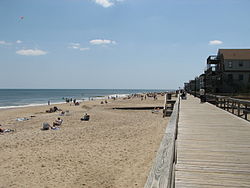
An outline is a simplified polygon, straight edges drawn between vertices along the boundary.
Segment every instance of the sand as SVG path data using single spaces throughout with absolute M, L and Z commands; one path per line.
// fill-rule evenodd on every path
M 145 183 L 157 151 L 159 147 L 168 119 L 162 117 L 162 111 L 159 113 L 153 113 L 149 110 L 113 110 L 112 107 L 145 106 L 152 106 L 159 105 L 163 106 L 163 97 L 159 97 L 157 101 L 150 99 L 141 101 L 141 98 L 128 99 L 108 100 L 108 104 L 100 104 L 99 100 L 82 102 L 78 107 L 68 104 L 55 105 L 62 110 L 69 110 L 71 116 L 62 116 L 63 122 L 60 130 L 55 130 L 41 131 L 42 122 L 47 122 L 51 124 L 58 116 L 60 112 L 50 113 L 44 113 L 50 106 L 40 106 L 0 110 L 0 122 L 3 128 L 15 129 L 15 133 L 8 133 L 0 134 L 0 188 L 35 188 L 39 187 L 68 188 L 124 188 L 143 187 Z M 85 111 L 90 115 L 90 121 L 86 122 L 80 120 Z M 15 121 L 19 117 L 28 117 L 35 116 L 26 121 Z

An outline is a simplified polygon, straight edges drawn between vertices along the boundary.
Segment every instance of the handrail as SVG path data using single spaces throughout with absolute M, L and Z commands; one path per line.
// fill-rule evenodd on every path
M 231 100 L 235 102 L 238 102 L 244 104 L 250 105 L 250 101 L 241 99 L 231 98 L 233 97 L 224 96 L 216 95 L 208 94 L 205 96 L 209 96 L 217 98 L 226 99 Z
M 174 108 L 167 126 L 160 146 L 157 152 L 155 160 L 150 172 L 144 188 L 173 188 L 175 185 L 174 178 L 175 180 L 175 164 L 177 160 L 176 145 L 177 133 L 178 125 L 179 113 L 180 97 L 179 94 L 175 103 Z
M 222 96 L 210 94 L 206 94 L 207 101 L 212 103 L 216 105 L 218 107 L 228 111 L 235 115 L 236 115 L 239 117 L 243 117 L 244 119 L 249 121 L 250 108 L 250 101 L 239 99 L 234 98 L 226 96 Z

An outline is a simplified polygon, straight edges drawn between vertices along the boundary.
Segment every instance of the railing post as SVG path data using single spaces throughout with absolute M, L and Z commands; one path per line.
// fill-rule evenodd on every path
M 238 110 L 237 115 L 240 116 L 240 103 L 238 101 L 237 110 Z
M 232 101 L 232 114 L 234 114 L 235 102 Z
M 227 111 L 229 111 L 229 99 L 225 99 L 227 104 Z
M 247 120 L 247 114 L 248 116 L 247 109 L 247 104 L 245 104 L 245 120 Z

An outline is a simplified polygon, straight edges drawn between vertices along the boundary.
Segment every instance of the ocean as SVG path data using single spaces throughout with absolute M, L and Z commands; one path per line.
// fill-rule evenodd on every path
M 7 108 L 11 108 L 29 106 L 46 105 L 49 100 L 51 104 L 53 104 L 65 102 L 65 98 L 71 98 L 79 100 L 89 100 L 89 98 L 103 98 L 109 96 L 115 96 L 122 97 L 130 94 L 139 93 L 157 92 L 161 92 L 172 91 L 170 90 L 155 90 L 149 89 L 151 90 L 143 89 L 0 89 L 0 109 Z

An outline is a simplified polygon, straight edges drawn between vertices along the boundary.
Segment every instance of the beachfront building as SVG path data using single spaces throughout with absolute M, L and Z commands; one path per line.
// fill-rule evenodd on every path
M 207 69 L 205 72 L 205 88 L 208 93 L 241 93 L 250 92 L 250 49 L 219 49 L 218 54 L 216 55 L 212 55 L 207 58 Z
M 199 82 L 197 78 L 197 76 L 194 80 L 190 80 L 187 84 L 186 82 L 184 86 L 185 91 L 187 91 L 189 93 L 193 94 L 195 97 L 198 91 L 198 88 Z
M 199 88 L 197 89 L 204 89 L 205 87 L 205 74 L 202 74 L 198 77 L 199 81 Z

